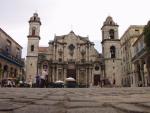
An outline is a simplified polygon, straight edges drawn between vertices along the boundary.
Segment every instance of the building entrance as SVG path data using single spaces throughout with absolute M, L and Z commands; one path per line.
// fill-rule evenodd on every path
M 99 75 L 94 75 L 94 84 L 95 86 L 100 85 L 100 75 L 98 74 Z
M 68 65 L 67 74 L 67 78 L 70 77 L 74 78 L 75 80 L 76 78 L 76 71 L 75 64 L 73 63 L 69 63 Z

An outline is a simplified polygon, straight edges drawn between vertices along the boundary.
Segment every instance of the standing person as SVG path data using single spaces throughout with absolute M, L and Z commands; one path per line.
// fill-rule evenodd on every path
M 45 80 L 47 73 L 45 69 L 42 73 L 41 78 L 41 88 L 44 88 L 45 86 Z
M 48 74 L 46 74 L 45 79 L 45 85 L 47 89 L 48 86 Z
M 36 87 L 40 87 L 40 77 L 37 73 L 36 80 Z
M 113 82 L 113 86 L 114 88 L 116 84 L 116 80 L 114 78 Z

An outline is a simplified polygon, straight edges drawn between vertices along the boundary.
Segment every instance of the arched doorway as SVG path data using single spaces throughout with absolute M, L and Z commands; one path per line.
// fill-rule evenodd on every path
M 8 66 L 6 65 L 4 65 L 3 72 L 3 79 L 7 79 L 8 77 Z
M 67 78 L 70 77 L 74 78 L 75 80 L 76 78 L 76 68 L 74 63 L 69 63 L 71 64 L 68 64 L 67 74 Z
M 13 77 L 13 67 L 11 67 L 10 70 L 10 75 L 8 76 Z
M 14 72 L 14 77 L 16 78 L 18 73 L 17 69 L 15 69 Z
M 114 39 L 114 30 L 112 29 L 109 30 L 110 39 Z
M 111 58 L 116 58 L 116 50 L 115 46 L 111 46 L 110 48 L 110 52 Z
M 98 74 L 96 75 L 94 75 L 94 86 L 100 85 L 100 75 Z

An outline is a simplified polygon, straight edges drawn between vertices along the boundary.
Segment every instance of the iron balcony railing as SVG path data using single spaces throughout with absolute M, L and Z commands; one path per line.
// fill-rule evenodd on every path
M 12 63 L 19 66 L 23 67 L 24 65 L 24 63 L 21 58 L 18 58 L 13 56 L 6 51 L 0 50 L 0 57 L 6 60 L 7 60 Z

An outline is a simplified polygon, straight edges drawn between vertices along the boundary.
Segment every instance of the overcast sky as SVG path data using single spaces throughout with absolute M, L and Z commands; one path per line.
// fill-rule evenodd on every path
M 149 0 L 0 0 L 0 27 L 13 38 L 21 45 L 23 46 L 23 57 L 27 56 L 26 55 L 27 38 L 29 27 L 28 21 L 35 11 L 38 13 L 41 19 L 42 24 L 41 29 L 41 34 L 40 32 L 41 37 L 40 44 L 42 46 L 48 46 L 48 41 L 54 39 L 54 35 L 61 35 L 68 34 L 72 30 L 78 35 L 84 36 L 88 36 L 91 41 L 95 42 L 95 46 L 100 53 L 101 51 L 101 44 L 100 46 L 101 38 L 101 28 L 107 16 L 112 16 L 114 20 L 119 26 L 119 37 L 121 37 L 125 30 L 131 25 L 145 25 L 150 18 L 149 10 L 150 12 L 150 4 Z

